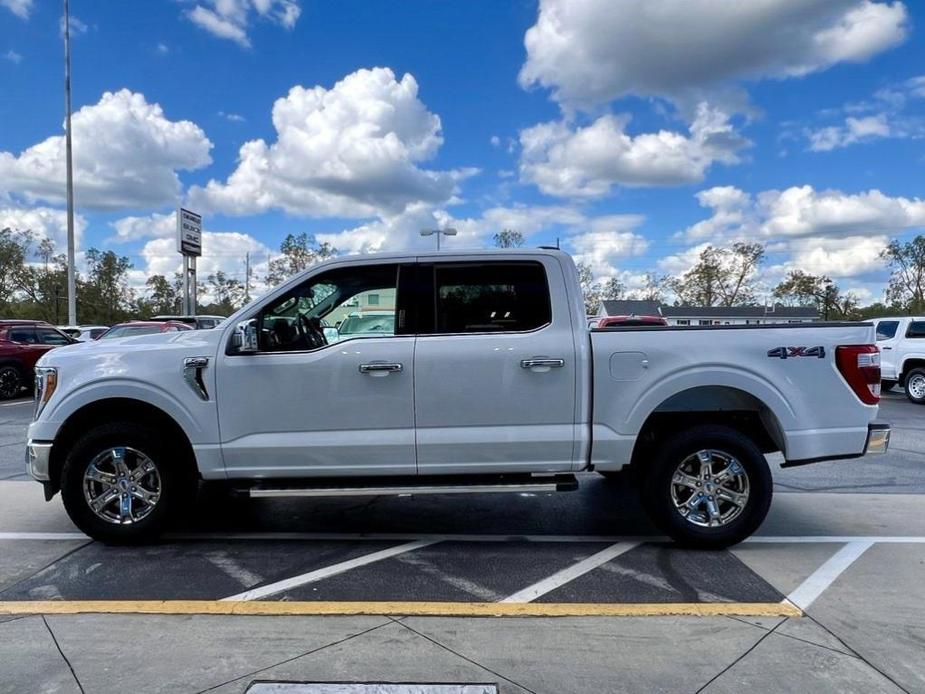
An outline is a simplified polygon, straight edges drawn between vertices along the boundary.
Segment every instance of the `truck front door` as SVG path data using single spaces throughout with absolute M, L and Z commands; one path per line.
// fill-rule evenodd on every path
M 259 353 L 218 355 L 221 362 L 217 374 L 217 396 L 223 456 L 228 477 L 293 477 L 415 474 L 412 362 L 415 336 L 403 333 L 400 304 L 399 265 L 379 262 L 357 262 L 318 273 L 256 312 Z M 369 331 L 328 340 L 324 323 L 333 324 L 371 304 L 383 315 Z
M 562 291 L 550 293 L 549 286 L 564 287 L 563 271 L 553 258 L 538 260 L 449 261 L 419 265 L 418 335 L 415 351 L 415 402 L 418 470 L 420 474 L 465 473 L 553 472 L 572 470 L 576 453 L 576 376 L 575 329 L 571 324 L 569 305 Z

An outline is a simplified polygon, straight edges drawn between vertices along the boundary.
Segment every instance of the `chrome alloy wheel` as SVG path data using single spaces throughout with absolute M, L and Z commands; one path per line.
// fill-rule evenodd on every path
M 135 523 L 145 518 L 154 510 L 161 496 L 161 477 L 154 462 L 138 450 L 127 447 L 113 447 L 103 451 L 92 460 L 83 476 L 84 497 L 89 507 L 97 517 L 109 523 L 124 525 Z
M 909 394 L 917 400 L 925 399 L 925 375 L 920 374 L 916 374 L 908 379 L 905 386 Z
M 671 481 L 671 497 L 677 512 L 689 522 L 700 527 L 722 527 L 736 519 L 745 509 L 749 496 L 749 478 L 742 464 L 733 456 L 718 450 L 701 450 L 684 459 L 677 467 Z

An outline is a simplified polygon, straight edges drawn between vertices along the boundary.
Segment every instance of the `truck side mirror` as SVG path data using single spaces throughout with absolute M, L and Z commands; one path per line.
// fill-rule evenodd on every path
M 258 353 L 257 319 L 249 319 L 238 323 L 232 336 L 232 349 L 234 353 L 239 354 Z

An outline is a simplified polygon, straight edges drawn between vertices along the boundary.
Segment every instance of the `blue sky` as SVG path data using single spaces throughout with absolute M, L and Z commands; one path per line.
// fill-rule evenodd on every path
M 201 268 L 244 277 L 244 252 L 252 252 L 258 273 L 286 233 L 307 231 L 349 253 L 430 246 L 417 233 L 422 226 L 453 225 L 461 231 L 456 246 L 482 246 L 503 226 L 522 231 L 532 246 L 560 241 L 601 277 L 615 275 L 637 287 L 645 272 L 681 272 L 705 244 L 760 239 L 770 250 L 761 281 L 769 288 L 790 268 L 829 274 L 866 301 L 879 299 L 888 274 L 876 254 L 889 238 L 909 238 L 925 227 L 925 203 L 920 199 L 925 161 L 925 5 L 867 0 L 756 0 L 752 3 L 693 0 L 467 1 L 161 0 L 127 3 L 72 0 L 76 191 L 82 249 L 101 246 L 132 257 L 138 286 L 150 274 L 179 268 L 171 237 L 172 211 L 180 202 L 204 213 L 207 234 Z M 0 225 L 31 229 L 60 243 L 63 238 L 61 143 L 63 108 L 60 3 L 47 0 L 0 0 Z

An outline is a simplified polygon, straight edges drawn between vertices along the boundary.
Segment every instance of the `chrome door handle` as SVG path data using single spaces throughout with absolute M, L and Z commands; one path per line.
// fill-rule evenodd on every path
M 359 364 L 359 373 L 390 372 L 401 372 L 404 366 L 400 363 L 376 363 Z
M 557 368 L 564 367 L 565 363 L 564 359 L 550 358 L 534 358 L 521 360 L 520 364 L 522 368 L 529 369 L 538 367 Z
M 893 348 L 889 346 L 885 346 L 881 348 L 881 350 L 888 351 L 888 350 L 892 350 Z

